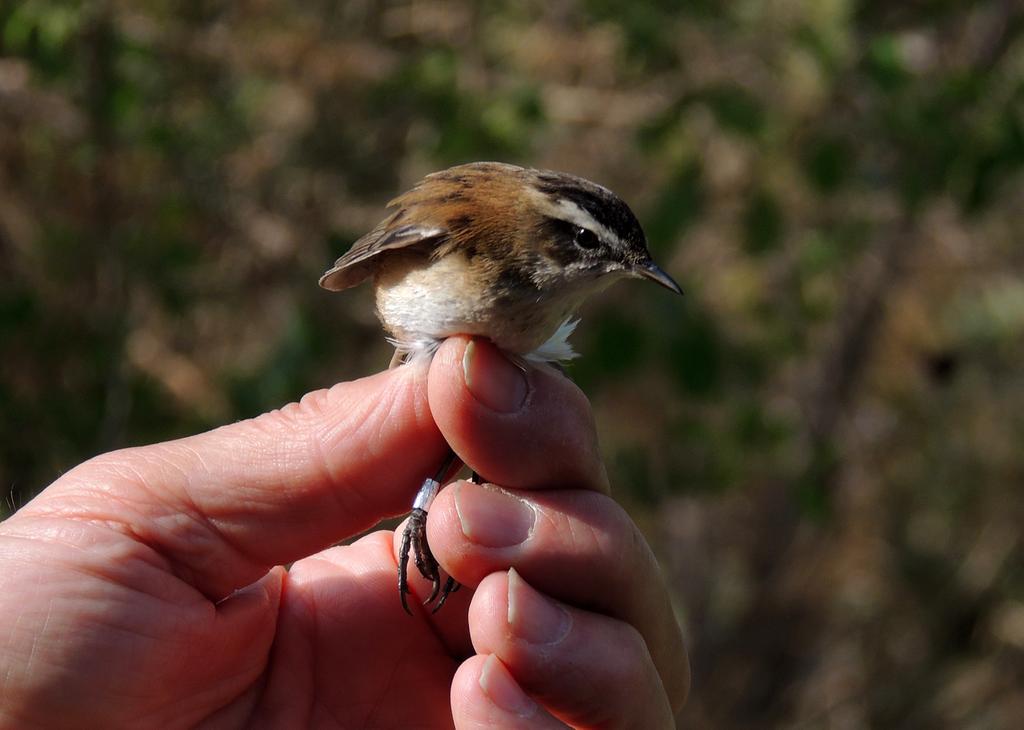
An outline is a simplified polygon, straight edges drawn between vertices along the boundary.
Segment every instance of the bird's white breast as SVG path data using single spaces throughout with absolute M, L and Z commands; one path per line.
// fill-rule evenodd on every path
M 436 260 L 431 260 L 413 254 L 397 256 L 379 271 L 375 281 L 377 312 L 396 347 L 414 357 L 423 354 L 430 355 L 445 338 L 459 333 L 487 337 L 505 351 L 531 359 L 550 361 L 566 360 L 575 356 L 566 340 L 576 324 L 568 322 L 583 297 L 552 296 L 525 298 L 521 301 L 503 301 L 500 306 L 488 294 L 488 288 L 475 278 L 466 258 L 457 252 Z

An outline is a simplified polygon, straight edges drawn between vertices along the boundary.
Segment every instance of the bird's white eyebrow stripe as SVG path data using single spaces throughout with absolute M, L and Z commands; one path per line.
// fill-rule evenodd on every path
M 607 242 L 617 242 L 618 238 L 614 232 L 594 219 L 593 216 L 573 202 L 562 197 L 554 206 L 555 210 L 560 217 L 574 224 L 592 231 L 601 239 Z

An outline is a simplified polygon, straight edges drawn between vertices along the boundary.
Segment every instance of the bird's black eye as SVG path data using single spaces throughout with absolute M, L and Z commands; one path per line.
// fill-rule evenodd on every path
M 597 236 L 591 231 L 582 227 L 576 227 L 574 233 L 574 243 L 581 248 L 589 250 L 597 248 L 599 244 Z

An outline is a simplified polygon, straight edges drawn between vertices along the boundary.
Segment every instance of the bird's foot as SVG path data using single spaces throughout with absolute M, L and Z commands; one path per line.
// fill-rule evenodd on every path
M 436 601 L 431 612 L 436 613 L 444 604 L 450 594 L 458 590 L 460 584 L 449 575 L 442 585 L 439 565 L 432 553 L 427 539 L 426 524 L 428 509 L 440 487 L 440 481 L 451 466 L 453 454 L 439 470 L 436 478 L 425 480 L 416 496 L 410 516 L 403 531 L 399 556 L 398 575 L 398 586 L 403 609 L 412 616 L 407 599 L 410 590 L 408 582 L 408 571 L 409 557 L 411 552 L 416 566 L 421 575 L 432 583 L 431 594 L 423 601 L 423 605 L 430 605 Z

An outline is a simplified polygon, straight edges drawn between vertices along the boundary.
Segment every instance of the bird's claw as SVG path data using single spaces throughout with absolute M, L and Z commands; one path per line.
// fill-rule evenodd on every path
M 408 568 L 410 551 L 412 552 L 415 565 L 422 576 L 431 581 L 432 589 L 429 595 L 422 603 L 426 606 L 436 602 L 431 613 L 436 613 L 444 604 L 450 594 L 458 590 L 459 585 L 450 575 L 442 586 L 438 562 L 431 552 L 426 535 L 426 525 L 427 511 L 421 508 L 415 508 L 411 513 L 403 532 L 399 558 L 399 568 L 398 585 L 402 607 L 408 614 L 412 615 L 407 599 L 410 589 L 408 583 Z

